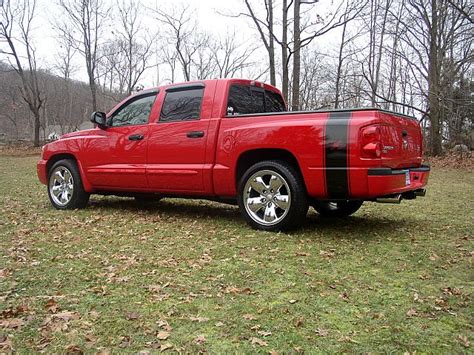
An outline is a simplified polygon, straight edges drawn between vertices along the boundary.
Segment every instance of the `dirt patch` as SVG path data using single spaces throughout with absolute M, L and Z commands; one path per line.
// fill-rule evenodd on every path
M 15 156 L 20 157 L 25 156 L 35 156 L 41 154 L 41 147 L 35 147 L 30 143 L 26 143 L 23 142 L 19 143 L 0 145 L 0 156 Z
M 474 171 L 474 154 L 471 152 L 468 154 L 465 153 L 462 157 L 456 153 L 449 153 L 441 157 L 426 157 L 425 161 L 433 167 L 438 168 L 464 169 L 470 171 Z

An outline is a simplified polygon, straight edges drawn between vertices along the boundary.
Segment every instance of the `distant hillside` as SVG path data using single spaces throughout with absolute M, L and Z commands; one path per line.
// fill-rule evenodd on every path
M 46 100 L 41 112 L 41 139 L 44 140 L 52 132 L 59 134 L 70 132 L 86 127 L 92 110 L 91 97 L 88 85 L 82 82 L 65 79 L 46 71 L 42 71 L 37 75 Z M 7 64 L 0 62 L 0 140 L 15 140 L 22 139 L 31 140 L 33 136 L 33 117 L 21 95 L 20 89 L 20 80 L 17 74 Z M 99 110 L 108 111 L 121 97 L 113 93 L 105 93 L 101 91 L 98 96 Z

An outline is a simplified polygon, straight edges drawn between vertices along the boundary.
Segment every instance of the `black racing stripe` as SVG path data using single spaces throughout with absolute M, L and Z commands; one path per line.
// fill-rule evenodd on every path
M 325 161 L 326 167 L 325 171 L 326 179 L 326 190 L 329 198 L 335 198 L 337 199 L 349 197 L 348 174 L 348 127 L 351 116 L 351 112 L 331 112 L 325 128 Z

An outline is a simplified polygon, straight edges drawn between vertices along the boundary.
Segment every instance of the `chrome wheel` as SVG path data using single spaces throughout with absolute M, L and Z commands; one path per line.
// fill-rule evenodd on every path
M 52 172 L 50 176 L 49 189 L 50 195 L 54 203 L 61 207 L 66 206 L 70 202 L 73 195 L 74 189 L 74 180 L 72 175 L 69 169 L 64 166 L 57 166 Z
M 289 211 L 291 206 L 291 194 L 289 185 L 283 176 L 271 170 L 261 170 L 253 174 L 247 181 L 244 187 L 244 193 L 243 200 L 245 208 L 249 216 L 256 222 L 265 226 L 269 226 L 277 224 L 285 218 Z

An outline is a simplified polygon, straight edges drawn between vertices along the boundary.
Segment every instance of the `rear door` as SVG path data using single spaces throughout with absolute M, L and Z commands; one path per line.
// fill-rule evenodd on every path
M 208 115 L 212 108 L 213 96 L 209 95 L 209 90 L 201 83 L 191 83 L 193 84 L 180 85 L 168 88 L 163 94 L 164 96 L 158 120 L 150 125 L 149 129 L 147 175 L 149 185 L 151 189 L 161 192 L 199 193 L 204 191 L 204 171 L 211 168 L 205 164 L 206 145 L 209 123 Z

